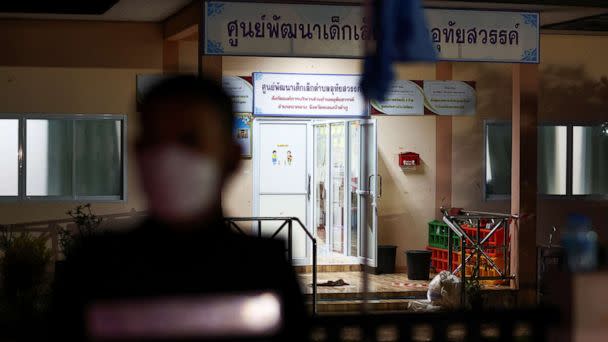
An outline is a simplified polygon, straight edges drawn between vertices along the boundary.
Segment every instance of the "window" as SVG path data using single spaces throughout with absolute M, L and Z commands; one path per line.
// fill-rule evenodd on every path
M 538 143 L 537 147 L 538 151 L 537 158 L 538 162 L 537 167 L 538 179 L 537 185 L 539 194 L 556 195 L 566 195 L 567 183 L 567 126 L 540 125 L 538 129 Z
M 16 118 L 0 119 L 0 197 L 27 200 L 45 199 L 68 200 L 124 200 L 126 188 L 125 183 L 126 166 L 125 159 L 125 140 L 126 117 L 116 115 L 91 115 L 83 116 L 43 115 L 37 116 L 26 115 Z
M 608 134 L 604 127 L 596 126 L 573 126 L 572 138 L 573 167 L 572 174 L 572 193 L 575 195 L 600 195 L 608 194 Z
M 608 195 L 608 148 L 608 131 L 605 126 L 551 125 L 540 125 L 538 129 L 538 170 L 538 193 L 544 195 Z M 511 123 L 486 123 L 485 133 L 485 193 L 486 199 L 498 199 L 510 197 L 511 165 Z
M 19 121 L 16 119 L 0 119 L 0 196 L 18 196 L 18 180 L 19 158 Z

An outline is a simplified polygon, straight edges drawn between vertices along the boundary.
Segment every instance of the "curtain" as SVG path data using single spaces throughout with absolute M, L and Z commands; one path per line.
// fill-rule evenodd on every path
M 78 196 L 120 196 L 122 192 L 122 141 L 121 122 L 114 120 L 77 120 L 75 125 L 76 191 Z

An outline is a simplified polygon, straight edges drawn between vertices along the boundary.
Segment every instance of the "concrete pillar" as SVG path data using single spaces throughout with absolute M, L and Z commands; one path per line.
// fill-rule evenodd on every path
M 162 63 L 163 73 L 166 74 L 177 73 L 179 70 L 179 42 L 172 40 L 165 40 L 163 43 L 163 52 L 162 59 L 163 57 Z
M 201 67 L 200 69 L 203 76 L 216 80 L 217 82 L 221 82 L 222 74 L 222 56 L 216 56 L 202 55 L 200 58 Z
M 436 118 L 436 179 L 435 212 L 436 218 L 441 218 L 441 214 L 439 210 L 442 206 L 447 207 L 451 207 L 452 203 L 452 116 L 438 116 Z M 438 62 L 436 65 L 436 80 L 452 80 L 452 64 L 449 62 Z
M 537 193 L 537 129 L 539 94 L 539 66 L 535 64 L 514 64 L 512 71 L 513 88 L 512 105 L 512 172 L 511 213 L 521 215 L 517 225 L 512 225 L 511 254 L 511 271 L 517 278 L 511 285 L 519 289 L 519 305 L 534 305 L 536 301 L 536 229 Z

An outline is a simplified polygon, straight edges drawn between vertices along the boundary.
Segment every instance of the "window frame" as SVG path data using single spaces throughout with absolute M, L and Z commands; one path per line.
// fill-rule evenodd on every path
M 567 190 L 568 192 L 568 197 L 574 199 L 592 200 L 596 200 L 603 201 L 608 200 L 608 193 L 604 194 L 573 194 L 573 151 L 573 135 L 574 127 L 591 127 L 600 126 L 607 121 L 593 120 L 590 121 L 578 121 L 568 124 L 568 143 L 569 141 L 568 150 L 568 157 L 570 162 L 568 165 L 569 181 Z
M 128 116 L 121 114 L 63 114 L 41 113 L 3 114 L 2 112 L 0 119 L 18 119 L 19 123 L 19 133 L 18 194 L 17 196 L 0 196 L 0 202 L 85 202 L 127 203 L 128 198 L 128 161 L 127 148 Z M 117 196 L 79 196 L 75 185 L 76 179 L 76 160 L 72 157 L 72 180 L 71 195 L 67 196 L 28 196 L 26 192 L 27 155 L 27 120 L 54 120 L 52 119 L 69 120 L 72 124 L 72 154 L 74 157 L 76 150 L 76 134 L 74 134 L 76 121 L 109 120 L 121 122 L 121 173 L 122 178 L 121 187 L 121 194 Z
M 573 130 L 575 126 L 601 126 L 606 121 L 594 120 L 572 121 L 565 122 L 557 120 L 559 121 L 545 121 L 537 123 L 537 127 L 546 126 L 565 126 L 567 131 L 566 154 L 566 194 L 562 195 L 548 194 L 537 194 L 538 198 L 552 200 L 599 200 L 601 201 L 608 200 L 608 194 L 585 194 L 577 195 L 573 194 Z M 483 191 L 482 195 L 484 202 L 507 200 L 511 200 L 511 195 L 488 195 L 486 185 L 487 170 L 486 165 L 486 146 L 487 130 L 488 124 L 501 124 L 512 125 L 512 121 L 499 119 L 489 119 L 484 121 L 483 150 Z
M 557 194 L 542 194 L 538 193 L 538 180 L 537 183 L 537 194 L 538 198 L 545 199 L 563 199 L 570 198 L 572 191 L 572 127 L 571 123 L 566 123 L 559 121 L 545 121 L 547 122 L 538 123 L 536 127 L 547 126 L 554 126 L 552 127 L 562 126 L 566 127 L 566 193 L 561 195 Z M 538 167 L 538 152 L 537 154 L 537 169 Z M 537 142 L 537 152 L 538 150 L 538 140 Z M 538 168 L 537 170 L 537 178 L 538 176 Z M 538 138 L 538 132 L 537 135 Z

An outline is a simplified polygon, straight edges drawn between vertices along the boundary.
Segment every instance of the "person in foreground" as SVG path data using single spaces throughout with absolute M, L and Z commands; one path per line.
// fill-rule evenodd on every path
M 148 198 L 149 218 L 133 230 L 121 233 L 108 233 L 81 241 L 56 281 L 54 308 L 54 337 L 66 340 L 178 340 L 182 339 L 223 340 L 241 340 L 247 337 L 263 340 L 298 341 L 307 339 L 307 316 L 302 295 L 293 270 L 286 256 L 284 242 L 249 237 L 232 232 L 224 222 L 221 203 L 222 188 L 239 166 L 240 151 L 232 136 L 233 120 L 231 100 L 215 82 L 200 77 L 183 75 L 167 78 L 152 88 L 145 97 L 141 114 L 141 132 L 136 149 L 142 186 Z

